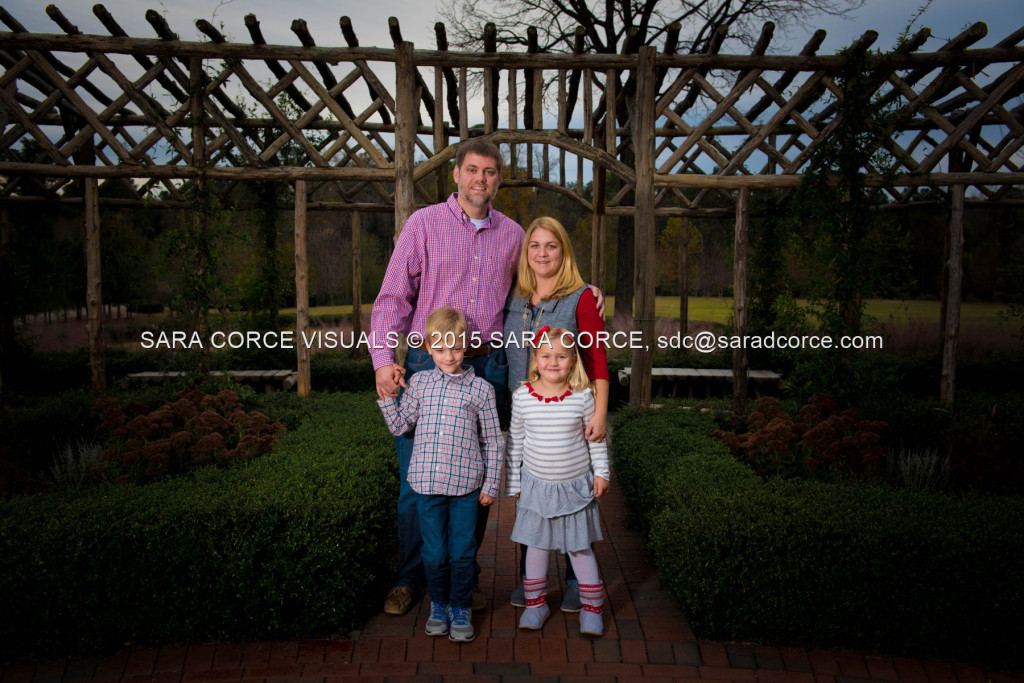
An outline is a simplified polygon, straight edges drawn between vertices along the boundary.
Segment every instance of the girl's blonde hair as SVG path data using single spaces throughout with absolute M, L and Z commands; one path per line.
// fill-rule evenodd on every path
M 584 368 L 581 355 L 573 334 L 564 328 L 555 327 L 543 332 L 534 340 L 535 347 L 531 356 L 528 378 L 531 383 L 541 379 L 536 364 L 536 352 L 546 345 L 551 346 L 557 344 L 572 350 L 573 364 L 568 377 L 568 382 L 573 391 L 579 391 L 592 385 Z
M 517 297 L 530 296 L 536 291 L 537 283 L 535 274 L 529 264 L 528 257 L 529 246 L 533 233 L 538 229 L 544 229 L 552 233 L 560 244 L 562 259 L 554 288 L 549 299 L 561 299 L 585 285 L 575 260 L 573 249 L 566 230 L 559 221 L 554 218 L 545 216 L 535 219 L 526 230 L 519 256 Z

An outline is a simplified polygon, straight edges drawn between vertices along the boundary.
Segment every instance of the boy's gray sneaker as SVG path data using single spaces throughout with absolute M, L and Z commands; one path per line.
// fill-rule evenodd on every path
M 560 608 L 562 612 L 576 613 L 582 611 L 582 603 L 579 596 L 579 585 L 577 580 L 567 580 L 567 588 L 561 603 Z
M 460 608 L 454 607 L 450 610 L 451 618 L 450 625 L 448 634 L 451 641 L 458 642 L 471 642 L 475 637 L 475 633 L 471 621 L 471 608 Z
M 512 592 L 510 598 L 510 605 L 517 607 L 526 607 L 525 590 L 523 584 L 519 583 Z
M 431 612 L 426 622 L 425 629 L 426 634 L 430 636 L 442 636 L 449 633 L 450 609 L 447 605 L 441 605 L 435 602 L 431 601 Z

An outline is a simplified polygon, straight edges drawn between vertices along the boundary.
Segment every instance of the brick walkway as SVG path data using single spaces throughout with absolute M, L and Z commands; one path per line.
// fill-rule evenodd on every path
M 359 632 L 331 640 L 208 644 L 140 650 L 97 659 L 40 663 L 14 663 L 0 670 L 0 683 L 70 683 L 76 681 L 139 683 L 224 683 L 230 681 L 302 683 L 433 681 L 473 681 L 479 683 L 601 683 L 617 681 L 743 681 L 856 683 L 861 681 L 946 682 L 1024 681 L 1024 676 L 985 672 L 973 666 L 910 659 L 867 656 L 853 652 L 697 642 L 673 597 L 659 588 L 657 576 L 640 536 L 623 525 L 625 506 L 621 493 L 615 485 L 601 506 L 606 540 L 598 545 L 599 564 L 607 586 L 606 635 L 601 639 L 579 636 L 577 616 L 554 611 L 542 632 L 517 631 L 517 610 L 507 603 L 518 569 L 515 549 L 509 538 L 515 509 L 511 499 L 501 498 L 481 552 L 481 586 L 489 600 L 489 610 L 473 616 L 478 639 L 462 646 L 422 633 L 430 603 L 424 602 L 403 617 L 376 616 Z M 552 567 L 549 598 L 556 609 L 561 597 Z

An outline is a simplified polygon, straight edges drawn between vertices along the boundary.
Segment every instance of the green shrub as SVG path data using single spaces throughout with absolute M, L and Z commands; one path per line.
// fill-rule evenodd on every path
M 311 354 L 311 380 L 315 391 L 352 391 L 361 392 L 373 389 L 375 385 L 375 375 L 372 362 L 368 356 L 360 360 L 353 359 L 347 354 L 339 352 L 328 351 Z
M 208 468 L 176 479 L 140 485 L 105 485 L 87 492 L 41 495 L 0 501 L 0 645 L 0 658 L 31 653 L 50 655 L 94 653 L 121 648 L 127 642 L 142 644 L 217 639 L 241 640 L 286 637 L 320 637 L 354 628 L 376 611 L 383 580 L 390 577 L 398 485 L 390 436 L 370 395 L 315 395 L 310 419 L 284 436 L 273 454 L 227 469 Z
M 47 397 L 21 396 L 9 407 L 0 407 L 0 497 L 11 494 L 19 495 L 39 490 L 43 482 L 43 475 L 53 464 L 54 458 L 69 444 L 94 440 L 97 420 L 89 411 L 94 396 L 83 388 Z
M 700 638 L 847 647 L 891 654 L 943 657 L 1014 668 L 1024 665 L 1019 645 L 1024 635 L 1019 615 L 1024 612 L 1024 553 L 1024 501 L 1009 498 L 961 497 L 906 491 L 875 484 L 837 484 L 775 478 L 764 481 L 732 458 L 724 445 L 706 435 L 715 427 L 711 417 L 665 408 L 660 411 L 625 411 L 617 417 L 612 434 L 615 469 L 630 505 L 648 536 L 662 579 L 689 611 L 692 626 Z
M 873 417 L 887 419 L 892 429 L 886 440 L 886 447 L 895 452 L 905 449 L 935 450 L 943 458 L 948 456 L 950 467 L 947 487 L 954 492 L 976 491 L 1002 495 L 1024 495 L 1024 460 L 1020 456 L 1020 444 L 1024 442 L 1024 398 L 1018 393 L 999 393 L 958 390 L 954 403 L 950 405 L 933 398 L 925 399 L 899 394 L 867 408 Z

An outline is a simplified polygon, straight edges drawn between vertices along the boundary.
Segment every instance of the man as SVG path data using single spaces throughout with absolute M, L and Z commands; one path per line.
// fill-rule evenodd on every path
M 488 343 L 501 337 L 504 302 L 513 282 L 524 232 L 519 224 L 493 209 L 490 204 L 502 181 L 502 156 L 493 142 L 476 139 L 460 144 L 453 176 L 458 190 L 445 202 L 415 212 L 402 229 L 372 311 L 371 326 L 376 347 L 392 333 L 406 334 L 410 342 L 404 368 L 395 364 L 393 348 L 375 348 L 371 350 L 379 398 L 398 396 L 412 373 L 434 367 L 422 340 L 428 312 L 446 304 L 464 313 L 467 322 L 465 363 L 494 386 L 498 413 L 503 415 L 507 394 L 507 364 L 503 348 Z M 416 508 L 416 495 L 407 481 L 414 431 L 396 438 L 401 484 L 398 506 L 399 558 L 395 584 L 385 600 L 384 612 L 396 615 L 405 614 L 423 588 L 425 579 L 420 553 L 421 537 Z M 490 507 L 479 506 L 476 533 L 477 547 L 482 540 Z M 484 609 L 484 597 L 476 587 L 473 594 L 473 610 Z

